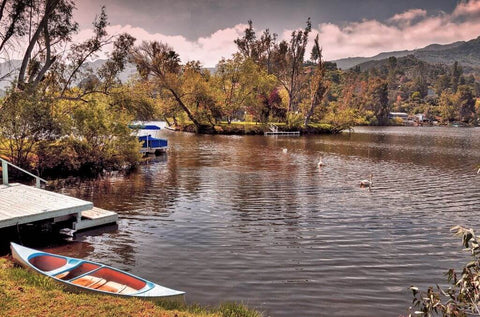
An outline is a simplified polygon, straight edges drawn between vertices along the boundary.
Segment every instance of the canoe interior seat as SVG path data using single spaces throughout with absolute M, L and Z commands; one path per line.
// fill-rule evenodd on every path
M 67 271 L 56 275 L 54 276 L 59 279 L 64 279 L 68 274 L 69 276 L 69 273 L 71 272 Z
M 88 288 L 97 288 L 106 283 L 107 281 L 104 279 L 88 275 L 81 277 L 72 281 L 74 284 Z
M 108 281 L 105 279 L 93 276 L 88 275 L 81 277 L 72 281 L 74 284 L 88 288 L 95 289 L 107 292 L 114 293 L 122 294 L 126 295 L 134 293 L 138 291 L 126 285 L 122 284 L 112 281 Z
M 124 285 L 124 287 L 117 293 L 121 294 L 126 295 L 132 294 L 136 292 L 137 292 L 137 290 L 133 288 L 126 285 Z
M 108 292 L 114 293 L 118 293 L 124 286 L 125 285 L 121 284 L 111 281 L 109 281 L 104 284 L 96 288 L 96 289 Z
M 122 284 L 112 281 L 108 281 L 108 282 L 104 284 L 97 288 L 97 289 L 109 292 L 127 295 L 130 294 L 137 292 L 138 291 L 124 284 Z

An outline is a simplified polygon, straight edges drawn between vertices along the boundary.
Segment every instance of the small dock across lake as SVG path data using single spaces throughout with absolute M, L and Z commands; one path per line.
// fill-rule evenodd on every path
M 270 124 L 270 131 L 268 131 L 264 132 L 264 135 L 269 136 L 300 136 L 300 131 L 280 131 L 278 127 L 274 124 Z
M 265 135 L 268 136 L 300 136 L 300 132 L 298 131 L 275 131 L 277 132 L 272 131 L 270 132 L 265 132 Z

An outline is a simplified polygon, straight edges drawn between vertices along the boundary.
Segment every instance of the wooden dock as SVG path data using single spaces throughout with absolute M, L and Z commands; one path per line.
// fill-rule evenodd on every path
M 114 212 L 103 209 L 97 207 L 93 207 L 92 209 L 81 212 L 81 221 L 73 223 L 73 230 L 76 231 L 99 226 L 107 224 L 115 223 L 118 219 L 118 214 Z
M 118 218 L 117 214 L 113 212 L 94 207 L 92 203 L 87 201 L 37 188 L 16 183 L 0 185 L 0 228 L 10 227 L 29 223 L 33 223 L 43 221 L 48 221 L 52 223 L 70 221 L 75 231 L 116 222 Z
M 272 131 L 268 132 L 265 132 L 265 135 L 268 136 L 300 136 L 300 131 Z
M 278 127 L 274 124 L 270 124 L 270 131 L 268 131 L 264 132 L 264 135 L 269 136 L 300 136 L 300 131 L 280 131 Z

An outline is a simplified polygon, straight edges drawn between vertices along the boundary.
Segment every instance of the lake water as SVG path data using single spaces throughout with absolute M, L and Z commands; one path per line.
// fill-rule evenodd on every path
M 264 312 L 266 316 L 397 316 L 406 313 L 411 300 L 410 284 L 424 287 L 445 281 L 444 273 L 451 267 L 459 268 L 469 258 L 461 249 L 461 241 L 449 232 L 450 227 L 459 224 L 480 229 L 480 176 L 475 173 L 480 160 L 480 128 L 427 128 L 390 127 L 386 128 L 356 128 L 355 133 L 332 136 L 284 137 L 242 136 L 203 136 L 165 131 L 170 147 L 167 155 L 155 159 L 131 175 L 114 177 L 64 188 L 64 193 L 92 201 L 96 206 L 119 212 L 118 230 L 84 238 L 80 241 L 51 249 L 56 252 L 103 262 L 126 270 L 169 287 L 187 291 L 187 302 L 213 305 L 226 301 L 242 302 Z M 371 191 L 360 188 L 359 182 L 373 174 L 374 186 Z M 326 165 L 319 169 L 317 163 L 320 157 Z

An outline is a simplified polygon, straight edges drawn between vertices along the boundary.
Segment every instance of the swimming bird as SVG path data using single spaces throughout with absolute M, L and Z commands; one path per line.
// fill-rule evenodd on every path
M 360 187 L 365 188 L 369 187 L 367 188 L 371 189 L 372 186 L 373 188 L 373 174 L 370 174 L 370 178 L 369 179 L 365 179 L 360 181 Z
M 317 165 L 319 166 L 317 167 L 321 167 L 326 165 L 325 164 L 320 156 L 320 159 Z

